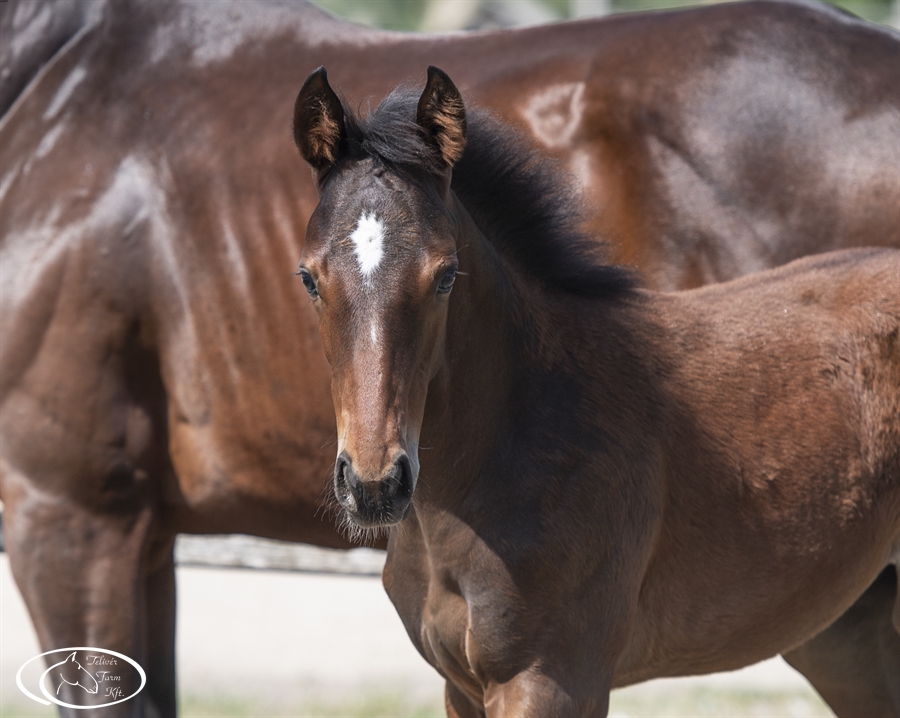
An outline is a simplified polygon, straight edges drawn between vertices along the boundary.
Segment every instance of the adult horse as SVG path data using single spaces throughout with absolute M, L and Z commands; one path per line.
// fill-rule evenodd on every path
M 37 0 L 32 2 L 16 2 L 4 4 L 0 11 L 0 94 L 0 117 L 6 114 L 17 98 L 33 80 L 45 64 L 64 49 L 65 45 L 82 32 L 87 30 L 98 21 L 104 4 L 95 0 L 69 0 L 63 3 Z
M 782 268 L 699 290 L 668 294 L 634 289 L 624 271 L 593 261 L 594 245 L 575 230 L 569 192 L 526 147 L 486 113 L 468 117 L 457 89 L 444 73 L 432 67 L 423 93 L 392 93 L 368 118 L 359 118 L 332 92 L 322 68 L 309 77 L 296 101 L 294 139 L 317 174 L 321 201 L 312 215 L 299 273 L 312 299 L 329 363 L 338 432 L 334 492 L 349 518 L 364 531 L 391 528 L 384 583 L 417 649 L 447 680 L 447 712 L 453 718 L 606 716 L 610 689 L 656 677 L 732 669 L 799 646 L 837 619 L 885 568 L 900 562 L 900 250 L 852 250 L 794 261 Z
M 120 709 L 141 712 L 148 697 L 162 716 L 175 712 L 173 539 L 176 532 L 241 532 L 336 547 L 350 546 L 320 509 L 334 458 L 328 370 L 302 287 L 290 276 L 316 196 L 313 179 L 295 166 L 285 120 L 297 87 L 310 69 L 324 62 L 352 80 L 345 85 L 354 96 L 378 95 L 430 62 L 442 64 L 478 99 L 516 123 L 581 179 L 603 213 L 588 222 L 614 239 L 620 259 L 645 266 L 654 287 L 674 287 L 725 278 L 841 244 L 900 243 L 895 209 L 900 192 L 894 134 L 899 123 L 895 34 L 817 6 L 752 3 L 485 34 L 422 37 L 360 29 L 303 4 L 98 2 L 52 31 L 62 49 L 41 65 L 55 43 L 34 45 L 40 33 L 26 33 L 0 48 L 26 48 L 11 56 L 17 78 L 33 76 L 0 121 L 0 485 L 10 561 L 44 648 L 92 644 L 131 655 L 148 670 L 148 689 Z M 26 28 L 46 16 L 35 0 Z M 0 13 L 24 12 L 16 1 L 0 4 Z

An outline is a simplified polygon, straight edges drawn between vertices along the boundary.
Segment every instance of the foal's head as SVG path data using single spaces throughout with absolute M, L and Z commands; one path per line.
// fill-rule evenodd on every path
M 353 520 L 361 527 L 389 526 L 402 520 L 408 511 L 419 472 L 418 443 L 428 384 L 438 371 L 443 352 L 448 302 L 458 270 L 456 226 L 449 208 L 451 170 L 465 146 L 465 115 L 461 96 L 446 74 L 432 67 L 414 114 L 399 94 L 387 99 L 366 121 L 356 119 L 344 107 L 328 83 L 324 68 L 309 76 L 295 103 L 294 138 L 303 156 L 316 171 L 320 202 L 310 220 L 299 274 L 316 307 L 324 347 L 333 372 L 332 389 L 338 428 L 338 455 L 334 477 L 336 497 Z

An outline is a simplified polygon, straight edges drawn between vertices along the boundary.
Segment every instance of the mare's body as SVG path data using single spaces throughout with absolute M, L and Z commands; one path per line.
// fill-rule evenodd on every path
M 14 16 L 16 2 L 0 9 L 0 35 L 10 73 L 4 76 L 0 110 L 19 100 L 21 122 L 43 113 L 67 77 L 88 69 L 88 79 L 68 100 L 103 100 L 107 117 L 126 124 L 111 135 L 120 157 L 161 136 L 172 144 L 190 122 L 211 123 L 205 155 L 215 158 L 241 129 L 252 133 L 242 154 L 264 157 L 268 145 L 285 141 L 279 111 L 306 72 L 318 65 L 353 71 L 344 90 L 356 97 L 378 98 L 430 61 L 445 67 L 476 102 L 495 109 L 534 138 L 544 151 L 559 158 L 585 188 L 589 203 L 603 215 L 590 217 L 592 232 L 612 239 L 619 259 L 638 265 L 657 289 L 683 288 L 732 278 L 812 253 L 873 243 L 900 246 L 900 229 L 894 208 L 900 200 L 899 151 L 900 105 L 895 89 L 900 80 L 900 37 L 894 30 L 866 23 L 823 4 L 747 3 L 670 13 L 647 13 L 504 32 L 443 36 L 421 36 L 372 30 L 337 20 L 310 5 L 173 3 L 163 7 L 148 2 L 117 9 L 100 0 L 66 3 L 64 11 L 45 12 L 46 3 L 36 0 Z M 64 112 L 5 140 L 37 144 L 60 125 Z M 235 104 L 220 118 L 205 100 L 214 94 Z M 50 57 L 38 81 L 24 85 Z M 311 186 L 303 182 L 305 201 L 312 204 Z M 111 95 L 98 92 L 112 81 Z M 65 39 L 64 52 L 50 55 Z
M 62 3 L 49 0 L 35 0 L 27 2 L 16 2 L 4 5 L 0 12 L 0 67 L 4 68 L 0 76 L 0 117 L 6 114 L 16 100 L 36 78 L 44 65 L 63 52 L 67 44 L 83 32 L 87 32 L 99 19 L 104 3 L 97 0 L 68 0 Z
M 311 219 L 299 273 L 312 299 L 329 362 L 338 431 L 335 494 L 348 517 L 363 529 L 391 528 L 384 583 L 418 649 L 446 678 L 450 716 L 603 716 L 611 688 L 656 677 L 732 669 L 799 646 L 836 620 L 884 570 L 900 560 L 900 250 L 862 250 L 805 258 L 781 268 L 719 285 L 669 295 L 635 289 L 621 270 L 594 262 L 591 242 L 572 230 L 565 186 L 503 126 L 481 114 L 467 115 L 455 86 L 433 67 L 423 94 L 396 93 L 367 118 L 359 119 L 332 92 L 322 69 L 310 76 L 296 100 L 295 141 L 318 175 L 321 201 Z M 891 715 L 896 707 L 870 693 L 859 714 Z
M 679 287 L 723 279 L 835 246 L 900 243 L 898 158 L 897 35 L 834 12 L 800 5 L 750 4 L 486 34 L 427 38 L 355 28 L 306 5 L 231 3 L 66 3 L 64 9 L 36 1 L 0 3 L 0 52 L 12 71 L 3 77 L 0 128 L 0 318 L 0 472 L 7 551 L 44 648 L 93 644 L 132 656 L 148 670 L 148 691 L 114 710 L 141 712 L 148 697 L 163 715 L 174 714 L 174 575 L 171 548 L 176 532 L 241 532 L 336 547 L 350 546 L 321 508 L 333 462 L 335 436 L 326 365 L 302 288 L 291 276 L 316 195 L 309 173 L 295 164 L 286 119 L 298 83 L 322 62 L 348 78 L 348 94 L 376 97 L 429 62 L 443 63 L 472 95 L 524 129 L 584 182 L 588 198 L 605 213 L 588 221 L 614 241 L 620 259 L 644 266 L 654 287 Z

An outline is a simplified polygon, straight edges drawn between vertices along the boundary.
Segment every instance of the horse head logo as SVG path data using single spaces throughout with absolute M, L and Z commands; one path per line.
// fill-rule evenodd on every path
M 58 676 L 62 679 L 57 688 L 56 693 L 58 696 L 60 690 L 64 684 L 67 684 L 80 687 L 90 694 L 97 694 L 99 687 L 98 682 L 90 672 L 83 668 L 81 664 L 75 659 L 77 652 L 73 652 L 67 657 L 65 661 L 57 665 L 58 671 Z
M 147 681 L 146 674 L 142 667 L 127 655 L 107 649 L 87 646 L 71 646 L 64 648 L 52 649 L 28 660 L 20 667 L 16 675 L 16 685 L 25 696 L 45 706 L 56 705 L 74 710 L 107 707 L 130 700 L 144 689 Z M 64 685 L 77 686 L 83 690 L 63 689 Z M 76 659 L 81 651 L 84 665 Z M 41 674 L 41 664 L 49 665 Z

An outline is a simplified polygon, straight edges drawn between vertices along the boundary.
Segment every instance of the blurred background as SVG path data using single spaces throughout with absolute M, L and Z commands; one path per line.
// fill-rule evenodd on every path
M 712 4 L 720 0 L 705 0 L 699 3 L 688 0 L 312 0 L 317 4 L 335 14 L 361 24 L 395 30 L 437 32 L 483 29 L 545 23 L 577 18 L 647 10 L 659 10 L 701 4 Z M 900 28 L 900 0 L 832 0 L 829 4 L 839 7 L 867 20 Z

